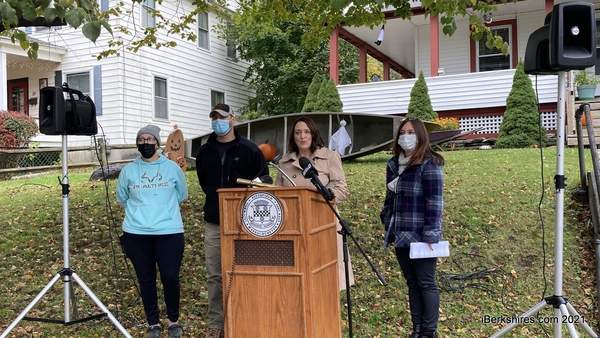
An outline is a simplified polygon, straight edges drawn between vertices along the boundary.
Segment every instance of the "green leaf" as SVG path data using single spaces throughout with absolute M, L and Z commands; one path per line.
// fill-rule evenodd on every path
M 85 24 L 82 29 L 84 36 L 93 42 L 96 42 L 97 39 L 100 34 L 101 29 L 101 25 L 100 22 L 96 21 L 92 21 Z
M 91 1 L 87 0 L 79 0 L 78 2 L 79 6 L 86 10 L 87 11 L 92 11 L 93 9 L 93 4 Z
M 27 20 L 32 21 L 37 17 L 35 9 L 31 3 L 26 2 L 23 6 L 22 12 L 23 18 L 25 18 Z
M 330 0 L 330 5 L 331 3 L 332 8 L 340 10 L 344 8 L 348 3 L 348 1 L 346 0 Z
M 83 17 L 78 9 L 72 9 L 68 10 L 65 16 L 65 19 L 67 23 L 71 26 L 75 28 L 77 28 L 81 25 L 83 18 Z
M 2 17 L 2 21 L 9 24 L 11 26 L 16 26 L 18 23 L 18 17 L 17 17 L 15 9 L 10 6 L 9 4 L 2 2 L 0 2 L 0 16 Z
M 36 0 L 35 3 L 35 5 L 36 7 L 44 9 L 48 7 L 50 3 L 50 0 Z
M 112 36 L 113 34 L 113 32 L 111 27 L 107 20 L 102 20 L 100 21 L 103 28 L 104 27 Z
M 44 17 L 45 17 L 47 22 L 53 22 L 59 14 L 56 8 L 46 8 L 46 10 L 44 12 Z
M 21 38 L 23 39 L 19 39 L 19 42 L 20 46 L 23 50 L 27 50 L 30 46 L 30 44 L 27 38 Z

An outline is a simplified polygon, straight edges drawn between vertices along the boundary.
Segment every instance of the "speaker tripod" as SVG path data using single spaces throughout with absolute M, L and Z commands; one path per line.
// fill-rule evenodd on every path
M 0 338 L 5 338 L 18 324 L 22 320 L 27 320 L 67 325 L 71 325 L 105 317 L 108 317 L 115 327 L 127 338 L 132 338 L 128 332 L 119 322 L 109 310 L 97 297 L 93 292 L 70 267 L 69 254 L 69 195 L 68 162 L 67 139 L 67 135 L 62 135 L 62 176 L 59 180 L 62 188 L 63 216 L 63 248 L 64 266 L 37 295 L 25 308 L 11 324 L 1 333 Z M 43 297 L 61 278 L 64 284 L 64 320 L 28 317 L 26 316 Z M 93 302 L 101 309 L 103 313 L 80 319 L 71 319 L 72 310 L 70 302 L 72 298 L 72 283 L 74 282 L 80 286 Z
M 571 338 L 576 338 L 580 337 L 574 325 L 579 324 L 591 338 L 598 338 L 598 336 L 583 318 L 569 302 L 563 293 L 563 239 L 564 217 L 564 192 L 565 188 L 564 163 L 565 133 L 565 88 L 566 72 L 562 71 L 558 73 L 558 90 L 557 113 L 556 127 L 557 133 L 557 155 L 555 183 L 556 192 L 555 209 L 555 246 L 554 255 L 555 259 L 554 270 L 554 295 L 546 298 L 538 303 L 522 314 L 518 316 L 516 320 L 509 324 L 493 335 L 489 338 L 498 338 L 507 334 L 519 325 L 529 322 L 530 318 L 536 316 L 541 310 L 547 306 L 552 306 L 554 310 L 554 316 L 552 322 L 554 325 L 554 338 L 560 338 L 562 335 L 562 324 L 566 324 Z

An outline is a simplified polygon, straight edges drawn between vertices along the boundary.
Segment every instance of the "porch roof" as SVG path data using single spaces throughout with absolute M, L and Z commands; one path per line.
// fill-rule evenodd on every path
M 61 62 L 63 58 L 67 51 L 67 49 L 63 47 L 51 44 L 41 40 L 29 37 L 30 41 L 39 43 L 38 56 L 37 60 L 41 60 L 55 62 Z M 7 37 L 0 37 L 0 52 L 5 52 L 3 53 L 21 56 L 28 57 L 26 51 L 22 49 L 18 43 L 12 43 L 11 39 Z
M 375 44 L 380 30 L 381 26 L 375 26 L 371 27 L 365 26 L 343 26 L 344 29 L 367 44 L 373 49 L 385 55 L 405 68 L 413 73 L 416 71 L 416 49 L 419 43 L 427 43 L 427 41 L 417 41 L 417 27 L 430 24 L 429 17 L 426 17 L 420 6 L 420 1 L 415 1 L 411 0 L 411 6 L 413 9 L 413 15 L 408 19 L 403 19 L 395 15 L 394 9 L 390 7 L 384 11 L 386 19 L 384 41 L 379 45 Z M 545 2 L 537 0 L 519 0 L 515 2 L 504 0 L 498 0 L 496 6 L 496 10 L 492 13 L 493 21 L 508 19 L 513 19 L 519 14 L 544 10 Z M 560 3 L 568 0 L 554 0 L 554 3 Z M 445 35 L 440 33 L 440 39 Z M 463 19 L 458 16 L 457 20 Z

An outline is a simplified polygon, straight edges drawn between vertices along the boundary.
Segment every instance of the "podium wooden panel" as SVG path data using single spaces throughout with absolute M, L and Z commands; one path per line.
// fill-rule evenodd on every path
M 310 189 L 298 187 L 282 188 L 236 188 L 219 190 L 223 292 L 225 319 L 225 337 L 230 338 L 250 337 L 255 338 L 284 338 L 307 337 L 330 338 L 341 337 L 340 307 L 339 298 L 335 216 L 321 196 Z M 269 192 L 279 200 L 283 207 L 283 223 L 280 231 L 268 238 L 259 238 L 247 232 L 242 224 L 242 210 L 245 200 L 255 192 Z

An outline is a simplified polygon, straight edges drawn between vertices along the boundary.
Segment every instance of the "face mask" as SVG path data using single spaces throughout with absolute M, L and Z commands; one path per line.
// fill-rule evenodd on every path
M 137 145 L 138 150 L 143 158 L 149 159 L 150 158 L 155 154 L 156 150 L 156 145 L 154 144 L 143 143 Z
M 404 134 L 399 136 L 398 143 L 403 150 L 411 151 L 415 149 L 417 144 L 417 138 L 416 134 Z
M 231 127 L 228 119 L 216 119 L 211 121 L 211 126 L 215 133 L 219 136 L 223 136 L 227 134 L 230 131 Z

